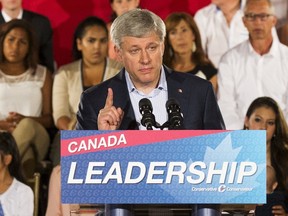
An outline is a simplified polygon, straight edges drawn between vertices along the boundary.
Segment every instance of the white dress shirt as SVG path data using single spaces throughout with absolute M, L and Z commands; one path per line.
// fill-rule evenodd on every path
M 155 121 L 161 125 L 165 123 L 168 119 L 168 115 L 166 111 L 166 102 L 168 98 L 168 91 L 166 78 L 163 66 L 161 68 L 161 73 L 159 83 L 157 87 L 151 92 L 147 95 L 146 95 L 142 92 L 137 90 L 130 78 L 129 74 L 126 70 L 125 75 L 130 98 L 133 108 L 136 120 L 138 124 L 139 128 L 139 130 L 146 130 L 146 129 L 141 123 L 142 116 L 139 110 L 139 101 L 144 98 L 148 98 L 151 102 L 153 109 L 153 113 L 155 116 Z M 157 129 L 153 127 L 153 130 Z
M 20 182 L 16 179 L 14 178 L 12 183 L 8 190 L 6 191 L 2 194 L 0 194 L 0 202 L 5 216 L 31 216 L 33 215 L 34 205 L 34 197 L 32 189 L 28 186 Z
M 12 20 L 12 19 L 2 8 L 1 12 L 3 17 L 6 23 L 7 22 L 8 22 Z M 22 19 L 23 13 L 23 9 L 21 9 L 17 17 L 17 19 Z
M 218 101 L 225 123 L 227 129 L 231 130 L 243 128 L 245 116 L 248 108 L 252 101 L 258 97 L 264 96 L 268 96 L 276 100 L 282 110 L 283 110 L 285 118 L 288 119 L 288 47 L 282 44 L 277 39 L 274 40 L 269 52 L 262 56 L 255 52 L 252 46 L 248 40 L 240 44 L 226 53 L 220 61 L 218 73 Z
M 201 37 L 203 49 L 207 54 L 210 60 L 213 62 L 214 66 L 218 68 L 218 66 L 221 56 L 229 49 L 248 39 L 248 32 L 242 21 L 243 13 L 244 1 L 242 0 L 240 9 L 236 13 L 233 17 L 230 23 L 229 27 L 223 13 L 216 5 L 212 3 L 205 7 L 197 11 L 194 17 L 196 23 L 199 29 Z

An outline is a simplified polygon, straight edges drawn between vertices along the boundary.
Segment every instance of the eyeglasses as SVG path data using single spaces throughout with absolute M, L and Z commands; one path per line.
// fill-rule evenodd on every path
M 260 13 L 262 14 L 247 13 L 249 14 L 245 14 L 245 18 L 249 21 L 255 21 L 256 19 L 257 18 L 258 18 L 262 21 L 266 21 L 270 16 L 274 16 L 271 14 Z

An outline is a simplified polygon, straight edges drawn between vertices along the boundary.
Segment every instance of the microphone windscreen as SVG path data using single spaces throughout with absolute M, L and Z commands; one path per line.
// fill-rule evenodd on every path
M 177 100 L 173 98 L 171 98 L 167 100 L 166 105 L 166 109 L 170 109 L 168 108 L 172 105 L 177 105 L 179 108 L 180 106 Z
M 150 110 L 153 111 L 152 105 L 151 101 L 147 98 L 143 98 L 139 101 L 139 105 L 140 113 L 142 111 L 143 107 L 149 107 Z

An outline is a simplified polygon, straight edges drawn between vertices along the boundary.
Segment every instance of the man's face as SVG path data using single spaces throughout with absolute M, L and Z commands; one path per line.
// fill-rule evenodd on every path
M 14 10 L 18 9 L 22 7 L 21 4 L 22 6 L 22 0 L 0 0 L 2 7 L 7 10 Z
M 269 8 L 269 4 L 264 0 L 260 1 L 253 1 L 248 4 L 243 19 L 244 24 L 249 32 L 250 38 L 253 40 L 264 40 L 272 36 L 271 29 L 275 26 L 276 22 L 276 17 L 271 14 L 271 9 Z
M 153 33 L 141 38 L 127 36 L 122 38 L 121 48 L 119 49 L 115 48 L 119 58 L 122 62 L 125 68 L 128 72 L 133 83 L 138 90 L 148 88 L 155 88 L 159 80 L 162 63 L 162 59 L 164 51 L 164 44 L 155 33 Z

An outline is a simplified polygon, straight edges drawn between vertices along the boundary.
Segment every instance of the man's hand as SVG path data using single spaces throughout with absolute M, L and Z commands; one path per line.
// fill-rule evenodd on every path
M 113 90 L 110 88 L 108 88 L 108 93 L 105 104 L 104 108 L 99 111 L 98 120 L 97 118 L 98 129 L 101 130 L 114 130 L 118 129 L 122 121 L 124 114 L 123 110 L 121 108 L 117 108 L 114 106 L 113 105 Z

